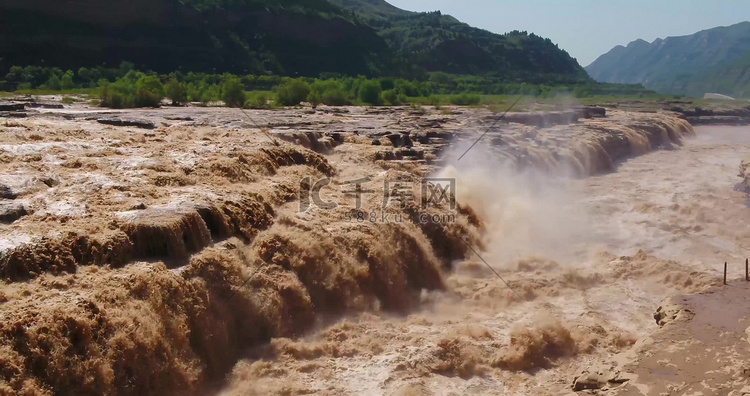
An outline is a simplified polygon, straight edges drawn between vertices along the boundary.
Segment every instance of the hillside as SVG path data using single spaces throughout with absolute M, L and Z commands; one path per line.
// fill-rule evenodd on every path
M 651 43 L 641 40 L 632 41 L 627 47 L 617 46 L 585 68 L 590 76 L 600 82 L 623 83 L 640 83 L 649 88 L 665 93 L 673 93 L 700 96 L 707 92 L 715 92 L 743 97 L 750 87 L 750 78 L 747 73 L 750 68 L 750 22 L 744 22 L 727 27 L 719 27 L 699 32 L 692 35 L 659 39 Z
M 382 0 L 329 0 L 334 4 L 357 14 L 374 27 L 400 59 L 407 59 L 409 64 L 418 66 L 428 71 L 440 71 L 458 74 L 492 74 L 525 81 L 549 81 L 561 76 L 570 79 L 588 79 L 585 70 L 569 54 L 547 39 L 525 32 L 516 31 L 501 35 L 470 26 L 440 12 L 418 13 L 401 10 Z
M 688 92 L 694 92 L 697 94 L 708 92 L 722 93 L 739 98 L 746 98 L 750 97 L 750 50 L 745 55 L 733 61 L 725 63 L 713 69 L 704 75 L 691 79 L 686 82 L 685 90 Z
M 75 70 L 82 66 L 89 67 L 104 64 L 116 66 L 125 61 L 134 62 L 137 68 L 165 72 L 181 70 L 316 76 L 323 72 L 334 72 L 346 74 L 368 74 L 375 63 L 387 61 L 388 49 L 384 41 L 371 28 L 324 0 L 157 0 L 113 0 L 104 2 L 96 0 L 36 0 L 30 1 L 0 0 L 0 58 L 4 58 L 0 68 L 5 69 L 13 65 L 49 65 Z
M 499 35 L 475 28 L 439 13 L 415 13 L 399 9 L 381 0 L 152 0 L 114 0 L 105 2 L 93 0 L 34 0 L 30 1 L 0 0 L 0 73 L 5 74 L 12 65 L 54 66 L 74 70 L 101 65 L 116 66 L 125 61 L 133 62 L 136 68 L 166 73 L 174 70 L 298 76 L 317 76 L 321 74 L 396 76 L 420 79 L 427 70 L 466 75 L 494 75 L 510 81 L 549 82 L 588 79 L 582 67 L 570 56 L 547 39 L 523 32 Z
M 400 9 L 390 4 L 383 0 L 329 0 L 329 2 L 341 8 L 358 14 L 370 22 L 387 20 L 391 18 L 418 14 L 416 13 Z

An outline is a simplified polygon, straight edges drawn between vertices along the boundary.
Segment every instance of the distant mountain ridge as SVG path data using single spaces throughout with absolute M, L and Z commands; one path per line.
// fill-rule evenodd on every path
M 137 68 L 165 73 L 175 70 L 246 74 L 272 74 L 292 76 L 318 76 L 323 73 L 418 78 L 430 70 L 465 75 L 494 75 L 510 81 L 547 82 L 590 80 L 578 62 L 547 39 L 523 31 L 500 35 L 472 27 L 440 13 L 418 13 L 402 10 L 382 0 L 4 0 L 0 0 L 0 77 L 13 65 L 54 66 L 71 70 L 102 65 L 116 67 L 123 61 L 133 62 Z
M 531 33 L 516 31 L 505 34 L 498 34 L 472 27 L 438 11 L 434 12 L 420 13 L 401 10 L 382 0 L 328 0 L 333 4 L 359 15 L 383 37 L 394 52 L 410 64 L 419 66 L 429 71 L 442 71 L 457 74 L 494 74 L 527 81 L 550 79 L 550 75 L 565 76 L 570 79 L 588 80 L 588 75 L 575 59 L 551 41 Z
M 323 0 L 12 0 L 0 0 L 0 71 L 14 65 L 54 66 L 69 69 L 102 65 L 116 67 L 123 61 L 134 62 L 137 68 L 166 72 L 177 70 L 192 71 L 298 75 L 317 75 L 323 72 L 336 72 L 346 74 L 367 74 L 378 63 L 387 63 L 389 57 L 387 44 L 368 25 L 354 20 L 340 9 Z
M 712 92 L 736 96 L 750 96 L 750 22 L 742 22 L 735 25 L 704 30 L 691 35 L 658 39 L 651 43 L 639 39 L 628 44 L 627 47 L 617 46 L 585 68 L 591 77 L 600 82 L 621 83 L 640 83 L 646 87 L 660 92 L 701 96 L 705 93 Z
M 329 2 L 343 9 L 354 12 L 369 20 L 384 20 L 390 18 L 408 16 L 418 14 L 418 13 L 405 10 L 398 8 L 383 0 L 329 0 Z

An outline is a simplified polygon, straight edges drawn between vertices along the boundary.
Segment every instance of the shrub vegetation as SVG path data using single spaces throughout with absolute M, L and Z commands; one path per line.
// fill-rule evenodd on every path
M 277 104 L 284 106 L 296 106 L 307 99 L 311 91 L 310 86 L 305 81 L 298 79 L 289 79 L 276 88 L 277 100 Z
M 237 76 L 229 74 L 183 73 L 160 74 L 136 71 L 131 63 L 124 63 L 118 68 L 81 68 L 76 72 L 50 67 L 13 67 L 0 83 L 0 89 L 28 93 L 85 93 L 97 90 L 101 105 L 113 108 L 158 106 L 163 98 L 167 97 L 175 104 L 194 102 L 205 104 L 224 101 L 226 105 L 236 107 L 268 108 L 272 106 L 296 106 L 305 101 L 314 105 L 342 106 L 357 103 L 372 105 L 392 105 L 417 104 L 437 106 L 448 104 L 467 106 L 497 102 L 509 96 L 524 95 L 543 99 L 559 97 L 573 97 L 580 98 L 623 96 L 641 98 L 664 98 L 638 85 L 596 83 L 587 80 L 578 82 L 562 81 L 556 84 L 539 84 L 510 81 L 494 76 L 460 76 L 439 72 L 429 73 L 420 78 L 412 80 L 390 77 L 379 78 L 345 77 L 329 74 L 316 78 L 291 78 L 273 75 L 253 75 Z
M 366 104 L 373 105 L 377 105 L 381 104 L 381 96 L 382 90 L 380 81 L 370 80 L 363 82 L 359 87 L 359 98 L 361 102 Z
M 188 101 L 188 94 L 187 87 L 182 83 L 173 78 L 167 82 L 165 88 L 167 97 L 172 100 L 172 105 L 182 105 Z
M 225 76 L 222 88 L 222 99 L 228 107 L 243 107 L 246 100 L 246 96 L 244 86 L 240 80 L 240 79 L 235 76 Z

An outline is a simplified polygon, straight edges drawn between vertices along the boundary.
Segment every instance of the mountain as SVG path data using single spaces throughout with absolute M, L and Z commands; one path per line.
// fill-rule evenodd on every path
M 727 27 L 719 27 L 698 32 L 692 35 L 659 39 L 651 43 L 641 40 L 632 41 L 627 47 L 617 46 L 585 68 L 590 76 L 599 82 L 624 83 L 639 83 L 658 92 L 701 96 L 708 91 L 737 96 L 746 96 L 750 91 L 750 22 L 743 22 Z
M 123 61 L 134 62 L 137 68 L 166 72 L 174 70 L 316 76 L 326 71 L 347 74 L 369 74 L 374 65 L 388 59 L 389 50 L 384 40 L 376 34 L 370 26 L 354 20 L 351 15 L 323 0 L 23 0 L 0 0 L 0 55 L 6 68 L 15 65 L 46 65 L 76 70 L 82 66 L 89 67 L 104 64 L 116 67 Z
M 390 18 L 407 16 L 417 14 L 416 12 L 412 12 L 400 9 L 390 4 L 383 0 L 329 0 L 329 2 L 343 9 L 351 11 L 356 13 L 368 20 L 386 20 Z
M 561 49 L 550 40 L 525 32 L 516 31 L 505 34 L 498 34 L 472 27 L 438 11 L 425 13 L 410 12 L 399 9 L 382 0 L 330 0 L 333 4 L 357 14 L 377 30 L 397 56 L 428 71 L 440 71 L 457 74 L 491 74 L 526 81 L 540 80 L 545 81 L 556 76 L 564 76 L 569 79 L 588 79 L 585 70 L 565 51 Z
M 246 74 L 270 74 L 294 76 L 318 76 L 323 73 L 420 78 L 427 70 L 466 75 L 492 75 L 511 81 L 545 82 L 589 80 L 584 69 L 571 57 L 548 39 L 524 32 L 516 32 L 500 35 L 474 28 L 440 12 L 419 13 L 402 10 L 381 0 L 5 0 L 0 0 L 0 76 L 14 65 L 52 66 L 74 70 L 101 65 L 116 67 L 124 61 L 135 63 L 135 68 L 165 73 L 177 70 Z
M 716 93 L 722 93 L 739 98 L 750 98 L 750 51 L 741 57 L 729 62 L 723 63 L 703 75 L 693 78 L 686 82 L 686 91 L 698 94 L 707 92 Z

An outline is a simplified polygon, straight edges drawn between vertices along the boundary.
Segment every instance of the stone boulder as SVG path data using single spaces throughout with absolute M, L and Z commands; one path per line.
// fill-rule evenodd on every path
M 27 215 L 27 212 L 23 204 L 15 201 L 0 200 L 0 223 L 12 223 L 22 217 Z

